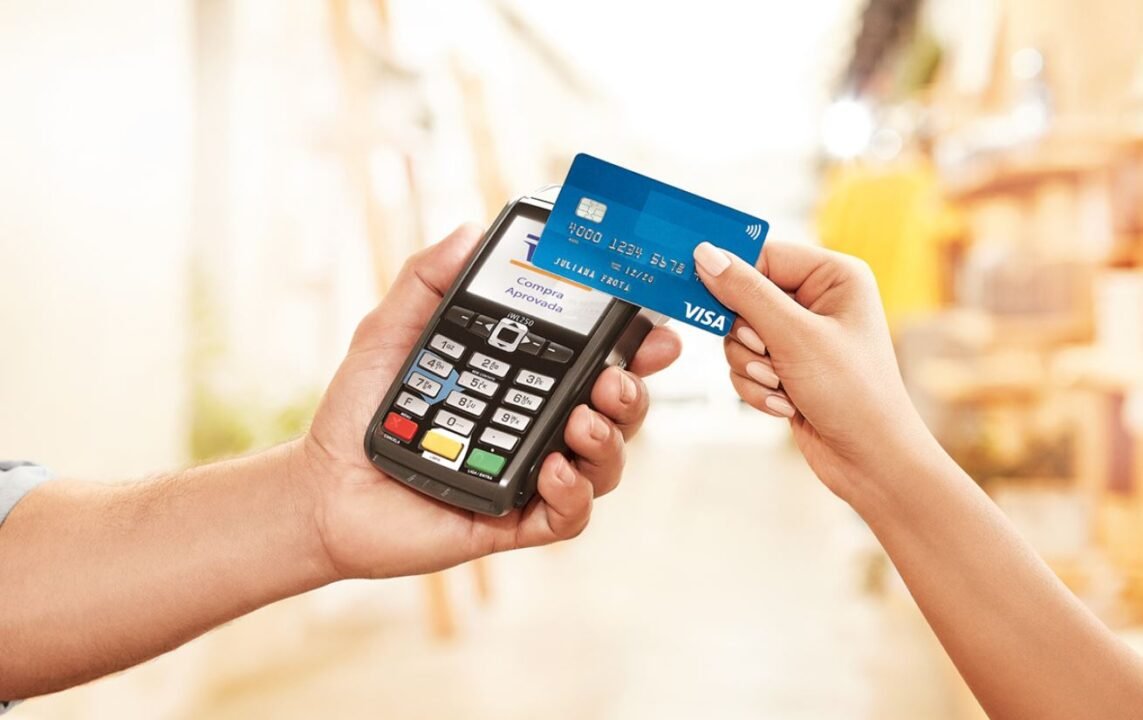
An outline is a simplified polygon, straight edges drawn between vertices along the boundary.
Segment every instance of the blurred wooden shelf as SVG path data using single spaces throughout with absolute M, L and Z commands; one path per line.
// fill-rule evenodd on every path
M 1040 374 L 1014 375 L 987 377 L 967 367 L 954 368 L 952 362 L 931 363 L 917 374 L 917 384 L 920 390 L 945 404 L 972 405 L 1037 402 L 1045 395 L 1045 385 Z
M 1053 375 L 1059 382 L 1070 386 L 1109 392 L 1122 392 L 1137 387 L 1143 386 L 1143 367 L 1132 358 L 1107 351 L 1095 346 L 1081 346 L 1060 351 L 1054 360 Z
M 949 198 L 963 203 L 979 201 L 1000 195 L 1014 195 L 1027 193 L 1046 183 L 1063 181 L 1070 182 L 1087 175 L 1106 171 L 1118 155 L 1105 147 L 1088 149 L 1078 148 L 1049 149 L 1036 146 L 1009 153 L 995 159 L 979 162 L 976 167 L 949 178 L 946 185 Z
M 997 196 L 1026 194 L 1049 182 L 1073 182 L 1086 176 L 1107 172 L 1122 158 L 1143 152 L 1143 126 L 1124 123 L 1103 124 L 1081 119 L 1059 121 L 1057 130 L 1037 143 L 981 157 L 956 170 L 944 173 L 948 197 L 963 203 L 977 202 Z

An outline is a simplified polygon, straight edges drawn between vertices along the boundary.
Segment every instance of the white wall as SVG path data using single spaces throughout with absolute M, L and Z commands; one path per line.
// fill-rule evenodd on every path
M 0 15 L 0 456 L 34 459 L 70 475 L 117 478 L 169 467 L 185 457 L 184 315 L 190 83 L 188 59 L 189 24 L 185 4 L 138 0 L 56 1 L 3 4 Z

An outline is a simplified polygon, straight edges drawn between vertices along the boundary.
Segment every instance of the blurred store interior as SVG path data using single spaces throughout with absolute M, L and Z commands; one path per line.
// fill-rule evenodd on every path
M 510 197 L 561 180 L 574 153 L 586 151 L 770 220 L 775 241 L 821 243 L 865 258 L 877 273 L 909 390 L 941 442 L 1011 517 L 1067 585 L 1123 636 L 1143 647 L 1143 5 L 1136 0 L 833 0 L 777 4 L 713 0 L 686 8 L 624 0 L 530 3 L 519 0 L 331 0 L 290 4 L 270 0 L 53 0 L 0 5 L 0 333 L 0 456 L 34 459 L 67 476 L 117 481 L 267 446 L 301 433 L 359 318 L 378 300 L 406 256 L 467 220 L 487 223 Z M 324 717 L 451 718 L 816 718 L 966 720 L 983 717 L 877 545 L 855 514 L 820 485 L 791 445 L 785 424 L 737 404 L 716 338 L 684 329 L 684 358 L 650 383 L 656 400 L 645 431 L 631 447 L 624 486 L 597 505 L 591 528 L 574 543 L 485 560 L 428 578 L 335 585 L 241 618 L 141 668 L 19 707 L 17 719 Z

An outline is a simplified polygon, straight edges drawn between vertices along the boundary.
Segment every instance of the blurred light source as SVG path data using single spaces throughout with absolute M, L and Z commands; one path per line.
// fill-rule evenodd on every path
M 1026 47 L 1014 52 L 1010 60 L 1010 66 L 1013 77 L 1022 81 L 1032 80 L 1040 75 L 1044 67 L 1044 62 L 1042 54 L 1036 48 Z
M 821 132 L 823 147 L 830 156 L 845 159 L 854 158 L 867 149 L 874 133 L 874 121 L 872 111 L 866 103 L 853 98 L 841 98 L 830 104 L 824 112 L 822 117 Z
M 869 143 L 869 154 L 879 161 L 886 162 L 893 160 L 900 155 L 904 147 L 904 140 L 902 134 L 894 128 L 881 128 L 874 133 Z

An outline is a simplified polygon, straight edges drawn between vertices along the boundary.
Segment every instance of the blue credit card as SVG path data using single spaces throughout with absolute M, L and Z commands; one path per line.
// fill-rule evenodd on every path
M 715 299 L 700 281 L 694 269 L 693 249 L 705 240 L 755 265 L 769 227 L 768 222 L 585 154 L 578 154 L 574 160 L 530 261 L 537 267 L 716 334 L 727 335 L 735 315 Z

